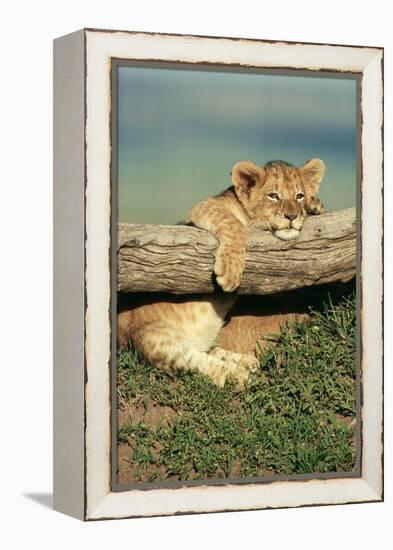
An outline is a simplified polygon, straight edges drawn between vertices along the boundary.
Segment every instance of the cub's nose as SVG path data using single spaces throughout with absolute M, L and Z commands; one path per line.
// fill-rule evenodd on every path
M 297 217 L 297 213 L 284 213 L 284 217 L 291 221 L 295 219 Z

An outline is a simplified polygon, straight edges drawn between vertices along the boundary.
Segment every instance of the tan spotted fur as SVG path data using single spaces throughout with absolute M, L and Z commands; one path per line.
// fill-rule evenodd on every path
M 252 370 L 257 368 L 256 344 L 262 333 L 279 331 L 281 325 L 295 314 L 273 314 L 269 311 L 228 317 L 237 299 L 236 290 L 239 286 L 244 268 L 247 230 L 253 226 L 272 232 L 279 238 L 287 240 L 297 239 L 307 214 L 320 214 L 324 206 L 315 198 L 324 172 L 324 163 L 318 159 L 312 159 L 299 168 L 280 161 L 275 161 L 259 166 L 249 161 L 238 162 L 232 169 L 232 186 L 217 196 L 207 198 L 192 208 L 189 219 L 194 225 L 211 232 L 217 236 L 219 243 L 215 261 L 214 270 L 217 281 L 222 290 L 211 295 L 158 297 L 134 296 L 120 310 L 118 316 L 118 343 L 125 346 L 130 338 L 146 359 L 159 368 L 175 370 L 196 370 L 208 376 L 221 387 L 231 375 L 243 386 Z

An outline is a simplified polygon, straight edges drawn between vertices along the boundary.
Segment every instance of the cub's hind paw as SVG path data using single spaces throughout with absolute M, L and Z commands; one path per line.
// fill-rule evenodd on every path
M 241 354 L 229 352 L 219 348 L 215 348 L 210 352 L 211 358 L 210 369 L 208 375 L 218 387 L 223 387 L 228 378 L 233 379 L 240 388 L 244 388 L 247 384 L 250 374 L 258 370 L 260 366 L 259 361 L 255 356 L 251 355 Z
M 242 388 L 243 388 L 247 385 L 250 375 L 258 370 L 260 366 L 259 362 L 256 357 L 251 355 L 235 354 L 233 355 L 238 357 L 232 357 L 230 364 L 229 362 L 228 368 L 230 371 L 230 376 L 234 378 L 237 384 Z

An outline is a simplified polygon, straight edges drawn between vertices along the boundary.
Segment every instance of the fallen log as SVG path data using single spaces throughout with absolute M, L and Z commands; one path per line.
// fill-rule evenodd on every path
M 250 230 L 247 242 L 246 265 L 239 292 L 241 294 L 268 294 L 336 281 L 347 281 L 356 274 L 356 216 L 355 207 L 306 219 L 301 235 L 296 241 L 282 241 L 267 231 Z M 219 241 L 211 233 L 194 227 L 180 226 L 118 224 L 117 274 L 117 287 L 119 292 L 159 291 L 180 294 L 212 292 L 216 287 L 213 274 L 214 257 Z

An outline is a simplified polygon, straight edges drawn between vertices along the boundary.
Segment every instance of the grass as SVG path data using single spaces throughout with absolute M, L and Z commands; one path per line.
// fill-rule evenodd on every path
M 306 324 L 294 323 L 287 327 L 272 346 L 260 356 L 260 371 L 252 376 L 246 390 L 241 391 L 230 381 L 222 390 L 198 373 L 180 373 L 176 376 L 148 365 L 131 346 L 118 349 L 118 400 L 119 416 L 118 437 L 120 462 L 119 482 L 179 480 L 218 478 L 250 477 L 277 474 L 297 474 L 321 472 L 352 471 L 355 464 L 355 345 L 356 330 L 355 297 L 352 293 L 333 304 L 329 296 L 321 306 L 312 311 L 311 321 Z

